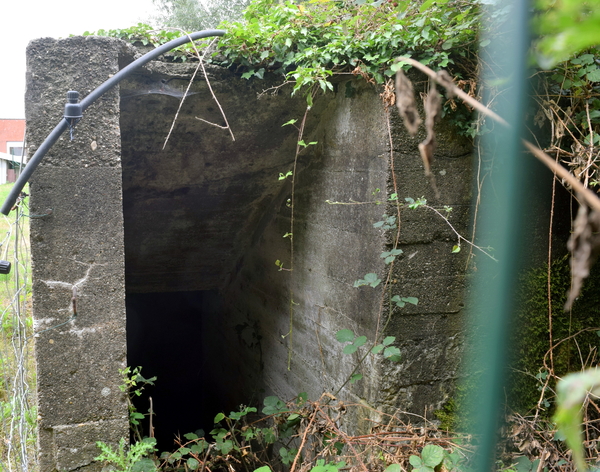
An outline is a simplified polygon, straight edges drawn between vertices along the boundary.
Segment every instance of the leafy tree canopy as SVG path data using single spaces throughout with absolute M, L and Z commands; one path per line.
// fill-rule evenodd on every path
M 223 21 L 228 20 L 230 21 L 239 19 L 243 10 L 250 2 L 250 0 L 153 0 L 154 5 L 158 8 L 158 16 L 152 19 L 162 27 L 169 27 L 180 28 L 187 31 L 199 31 L 205 29 L 214 29 Z

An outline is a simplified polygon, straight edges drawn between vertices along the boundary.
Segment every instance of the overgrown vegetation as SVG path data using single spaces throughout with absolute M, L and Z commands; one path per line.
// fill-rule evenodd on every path
M 286 2 L 255 0 L 248 6 L 241 21 L 229 21 L 221 24 L 228 32 L 208 61 L 231 68 L 247 79 L 262 79 L 267 71 L 281 75 L 282 83 L 293 82 L 293 93 L 305 93 L 309 110 L 316 95 L 332 89 L 330 78 L 340 74 L 359 75 L 372 84 L 386 84 L 402 65 L 395 63 L 397 56 L 412 57 L 431 67 L 449 69 L 459 85 L 472 96 L 481 96 L 481 86 L 474 79 L 478 66 L 479 29 L 480 5 L 462 0 L 413 2 L 378 0 Z M 209 443 L 201 432 L 186 434 L 177 451 L 161 455 L 160 463 L 143 459 L 155 449 L 152 440 L 140 440 L 128 451 L 123 442 L 116 451 L 103 446 L 99 460 L 111 462 L 122 470 L 134 470 L 136 464 L 167 469 L 214 470 L 229 468 L 266 472 L 276 456 L 275 465 L 319 472 L 344 468 L 349 461 L 367 470 L 405 471 L 410 466 L 420 472 L 436 470 L 464 470 L 468 451 L 455 437 L 445 437 L 434 427 L 417 431 L 392 415 L 374 426 L 372 435 L 350 436 L 339 427 L 345 410 L 364 406 L 343 404 L 333 397 L 310 401 L 303 394 L 287 403 L 275 397 L 266 397 L 261 417 L 254 407 L 244 407 L 238 412 L 217 415 Z M 549 131 L 551 142 L 544 148 L 561 160 L 586 187 L 597 187 L 600 181 L 597 146 L 600 142 L 600 72 L 597 49 L 589 49 L 600 42 L 597 31 L 599 4 L 570 0 L 559 4 L 540 3 L 547 14 L 538 18 L 539 31 L 548 37 L 538 45 L 551 71 L 538 71 L 536 125 Z M 517 382 L 513 405 L 523 412 L 536 405 L 540 411 L 551 409 L 556 379 L 568 371 L 595 363 L 596 349 L 597 294 L 592 290 L 597 276 L 593 275 L 567 316 L 562 311 L 570 283 L 565 259 L 549 260 L 548 268 L 533 271 L 524 277 L 525 300 L 520 315 L 526 322 L 519 336 L 527 341 L 522 344 L 516 366 L 526 376 Z M 209 26 L 194 17 L 205 5 L 185 1 L 163 2 L 164 25 L 192 29 Z M 99 31 L 95 33 L 122 38 L 138 44 L 155 46 L 181 35 L 180 31 L 158 31 L 142 24 L 127 30 Z M 490 130 L 483 121 L 472 122 L 469 109 L 460 109 L 455 118 L 464 134 L 474 137 Z M 537 440 L 553 441 L 554 425 L 545 422 L 543 434 L 526 420 L 513 422 Z M 361 350 L 367 340 L 347 330 L 337 332 L 346 352 Z M 386 336 L 369 351 L 391 359 L 401 354 L 392 348 L 393 340 Z M 524 455 L 506 470 L 527 471 L 538 470 L 539 464 Z M 194 60 L 197 56 L 189 45 L 170 53 L 171 61 Z M 375 273 L 367 273 L 354 285 L 376 287 L 383 281 Z M 388 230 L 396 229 L 396 216 L 387 211 L 379 226 Z M 401 307 L 406 303 L 416 303 L 415 297 L 396 295 L 390 301 Z M 395 245 L 381 255 L 391 263 L 402 251 Z M 528 447 L 515 446 L 524 454 L 542 454 L 529 440 Z M 566 459 L 556 456 L 553 467 L 566 467 Z M 453 406 L 449 403 L 446 427 L 452 420 Z M 293 227 L 286 235 L 293 249 Z M 349 381 L 359 381 L 361 374 L 354 372 Z M 455 101 L 447 101 L 448 110 L 455 107 Z M 280 176 L 294 178 L 293 170 Z M 140 418 L 132 411 L 132 424 Z M 460 236 L 455 251 L 460 251 Z M 300 131 L 298 142 L 304 142 Z
M 11 273 L 0 275 L 0 435 L 0 470 L 29 470 L 35 462 L 35 429 L 37 418 L 33 389 L 35 382 L 35 374 L 31 336 L 34 329 L 30 311 L 31 296 L 31 288 L 29 252 L 29 230 L 27 198 L 20 198 L 11 217 L 0 217 L 0 232 L 3 236 L 0 245 L 0 259 L 12 263 Z M 4 200 L 13 184 L 0 185 L 0 199 Z

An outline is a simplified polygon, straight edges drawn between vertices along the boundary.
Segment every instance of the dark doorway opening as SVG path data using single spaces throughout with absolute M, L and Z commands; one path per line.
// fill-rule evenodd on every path
M 142 366 L 142 375 L 146 378 L 157 376 L 155 384 L 146 387 L 141 396 L 134 398 L 134 404 L 138 411 L 144 414 L 149 412 L 151 396 L 154 414 L 152 419 L 155 436 L 160 450 L 172 450 L 175 437 L 202 429 L 208 432 L 212 429 L 214 415 L 230 407 L 226 398 L 218 387 L 219 383 L 218 373 L 225 366 L 219 365 L 219 357 L 207 352 L 205 346 L 212 344 L 205 338 L 214 336 L 211 326 L 219 314 L 221 301 L 217 291 L 197 291 L 193 292 L 128 293 L 126 297 L 127 321 L 128 361 L 130 366 Z M 149 436 L 149 417 L 143 421 L 143 431 Z

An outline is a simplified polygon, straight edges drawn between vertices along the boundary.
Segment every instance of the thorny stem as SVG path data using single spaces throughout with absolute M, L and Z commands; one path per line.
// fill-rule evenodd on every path
M 498 262 L 498 260 L 482 248 L 476 245 L 467 239 L 462 236 L 453 226 L 447 218 L 435 208 L 428 205 L 422 205 L 426 208 L 433 211 L 445 221 L 455 234 L 460 241 L 464 241 L 472 247 L 480 251 L 487 256 L 496 262 Z
M 243 449 L 236 436 L 235 432 L 234 427 L 230 419 L 231 418 L 226 418 L 226 422 L 232 439 L 241 452 Z M 244 458 L 244 454 L 241 454 L 241 460 L 243 465 L 246 472 L 250 472 L 248 466 L 245 459 Z
M 307 427 L 305 428 L 301 443 L 298 449 L 298 451 L 295 457 L 289 472 L 294 472 L 299 458 L 306 442 L 309 431 L 311 426 L 315 419 L 317 414 L 317 410 L 315 409 L 312 414 L 309 422 Z
M 290 267 L 289 271 L 293 274 L 294 266 L 294 233 L 295 197 L 296 175 L 299 152 L 303 149 L 299 143 L 303 140 L 304 131 L 307 117 L 311 107 L 307 106 L 299 128 L 293 167 L 292 172 L 292 185 L 290 201 L 290 261 Z M 291 366 L 293 343 L 293 330 L 294 306 L 295 306 L 293 289 L 290 281 L 289 331 L 286 336 L 289 337 L 288 344 L 288 352 L 287 369 L 291 371 Z M 310 92 L 314 98 L 316 92 L 316 87 Z
M 556 173 L 553 178 L 550 217 L 549 225 L 548 248 L 548 256 L 547 263 L 548 267 L 547 274 L 547 287 L 548 309 L 549 338 L 550 360 L 550 367 L 552 375 L 554 375 L 553 346 L 553 332 L 552 315 L 551 276 L 552 254 L 552 240 L 553 220 L 555 207 L 556 185 Z M 559 154 L 556 152 L 556 162 L 558 162 Z
M 359 462 L 365 472 L 369 472 L 366 466 L 360 457 L 360 454 L 356 450 L 354 446 L 351 442 L 347 440 L 347 435 L 342 432 L 327 414 L 323 411 L 319 405 L 315 405 L 315 408 L 319 410 L 323 415 L 327 421 L 332 430 L 334 430 L 338 437 L 345 440 L 345 444 L 347 444 L 352 451 L 355 457 Z

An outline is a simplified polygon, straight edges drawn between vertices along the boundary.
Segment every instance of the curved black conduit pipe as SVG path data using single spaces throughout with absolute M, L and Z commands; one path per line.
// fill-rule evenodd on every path
M 82 100 L 80 104 L 82 112 L 86 110 L 92 103 L 130 74 L 136 69 L 153 59 L 170 50 L 183 44 L 199 39 L 215 36 L 224 36 L 225 30 L 203 30 L 205 31 L 195 32 L 170 41 L 145 54 L 121 70 L 98 87 Z M 70 126 L 64 117 L 40 146 L 22 171 L 6 199 L 0 211 L 3 215 L 8 215 L 25 185 L 35 170 L 40 161 L 65 130 Z

